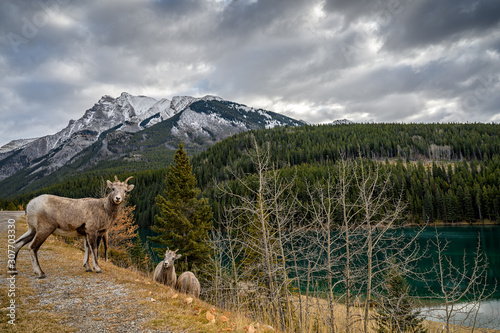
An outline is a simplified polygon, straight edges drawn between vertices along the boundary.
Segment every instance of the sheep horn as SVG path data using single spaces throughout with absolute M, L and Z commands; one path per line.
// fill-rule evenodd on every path
M 115 176 L 115 181 L 119 181 L 119 180 L 115 174 L 114 178 Z
M 133 176 L 131 176 L 127 178 L 124 182 L 125 183 L 129 182 L 127 181 L 133 178 L 135 177 Z

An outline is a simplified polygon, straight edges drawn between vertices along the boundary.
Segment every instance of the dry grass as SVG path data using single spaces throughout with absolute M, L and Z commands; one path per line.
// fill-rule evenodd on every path
M 302 296 L 302 304 L 304 308 L 304 318 L 311 319 L 307 321 L 305 328 L 301 331 L 312 332 L 329 332 L 328 322 L 323 321 L 329 316 L 327 300 L 319 298 Z M 346 307 L 342 304 L 335 304 L 334 308 L 335 326 L 336 332 L 346 332 Z M 351 308 L 351 322 L 350 326 L 351 332 L 364 332 L 362 319 L 364 315 L 363 309 L 359 306 L 355 306 Z M 425 320 L 422 325 L 430 332 L 444 332 L 444 324 L 436 322 Z M 455 325 L 451 325 L 451 332 L 458 333 L 466 333 L 471 332 L 471 327 L 460 327 Z M 499 333 L 499 330 L 479 328 L 475 328 L 474 332 L 485 333 Z M 375 320 L 371 318 L 369 325 L 369 331 L 375 333 L 377 326 Z M 294 300 L 295 305 L 298 309 L 298 296 Z
M 27 246 L 21 250 L 17 266 L 19 273 L 16 277 L 16 301 L 17 305 L 15 327 L 8 323 L 7 308 L 10 299 L 7 294 L 5 257 L 2 255 L 0 289 L 0 332 L 74 332 L 82 328 L 77 325 L 84 318 L 88 318 L 91 324 L 109 331 L 122 330 L 133 322 L 137 325 L 132 331 L 211 332 L 248 332 L 248 328 L 251 324 L 258 332 L 265 332 L 264 326 L 254 322 L 243 314 L 224 310 L 203 301 L 189 297 L 163 285 L 153 282 L 152 277 L 136 270 L 117 267 L 108 262 L 99 261 L 104 274 L 87 273 L 82 266 L 83 254 L 81 250 L 60 240 L 52 235 L 42 246 L 39 255 L 41 265 L 47 275 L 47 279 L 39 280 L 34 275 L 28 255 Z M 302 297 L 304 308 L 304 318 L 308 319 L 302 328 L 301 332 L 327 332 L 327 303 L 323 299 Z M 335 307 L 335 325 L 338 332 L 345 331 L 345 306 L 338 303 Z M 362 332 L 362 309 L 353 307 L 352 332 Z M 0 251 L 6 254 L 7 244 L 6 230 L 0 228 Z M 16 239 L 27 229 L 25 220 L 21 219 L 16 225 Z M 427 321 L 423 324 L 432 332 L 439 332 L 442 324 Z M 88 286 L 100 285 L 100 290 L 95 290 L 96 298 L 89 299 Z M 83 302 L 92 302 L 92 307 L 86 310 L 80 306 Z M 476 329 L 476 332 L 500 332 L 496 330 Z M 471 332 L 466 328 L 456 328 L 455 332 Z M 69 299 L 75 302 L 66 307 L 62 306 Z M 56 295 L 51 294 L 54 288 L 61 293 Z M 298 298 L 293 302 L 298 308 Z M 261 315 L 266 313 L 263 307 Z
M 10 299 L 7 294 L 5 262 L 2 256 L 2 281 L 0 297 L 0 332 L 73 332 L 78 329 L 76 325 L 83 317 L 90 318 L 92 324 L 99 325 L 110 331 L 126 327 L 133 321 L 142 321 L 138 330 L 185 332 L 219 332 L 223 331 L 246 332 L 245 326 L 252 324 L 251 320 L 240 314 L 224 311 L 198 299 L 193 299 L 172 289 L 154 282 L 150 276 L 130 269 L 119 268 L 108 262 L 99 261 L 104 274 L 87 273 L 82 266 L 83 251 L 65 243 L 54 236 L 50 236 L 39 251 L 40 264 L 47 275 L 46 279 L 39 280 L 34 276 L 26 245 L 19 253 L 17 268 L 19 273 L 16 277 L 16 312 L 15 327 L 8 323 L 7 309 Z M 79 303 L 88 297 L 88 285 L 103 285 L 102 290 L 94 290 L 104 302 L 93 305 L 92 309 L 83 313 L 76 307 L 61 308 L 61 304 L 69 300 Z M 56 281 L 58 289 L 63 291 L 54 303 L 40 306 Z M 6 230 L 0 229 L 0 252 L 7 253 L 7 237 Z M 16 239 L 28 229 L 24 219 L 20 219 L 16 224 Z M 114 292 L 123 292 L 119 299 L 111 298 Z M 126 317 L 126 321 L 109 320 L 117 316 Z

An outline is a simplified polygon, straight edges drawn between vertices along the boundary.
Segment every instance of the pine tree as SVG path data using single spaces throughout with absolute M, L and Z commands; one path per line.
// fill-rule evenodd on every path
M 18 209 L 14 203 L 13 202 L 9 202 L 9 203 L 6 208 L 7 211 L 14 211 L 18 210 Z
M 463 204 L 464 210 L 464 219 L 469 222 L 473 222 L 475 218 L 475 214 L 473 206 L 473 200 L 468 187 L 465 187 L 464 198 Z
M 433 197 L 429 190 L 426 190 L 426 192 L 424 198 L 423 197 L 422 215 L 425 222 L 434 222 L 434 213 L 433 215 L 434 208 L 433 201 Z
M 162 258 L 166 247 L 173 249 L 178 249 L 183 258 L 177 262 L 179 271 L 193 270 L 196 274 L 208 261 L 210 254 L 210 249 L 208 243 L 208 232 L 211 228 L 211 222 L 213 214 L 206 198 L 197 198 L 201 191 L 196 186 L 196 179 L 193 174 L 189 159 L 184 149 L 182 142 L 175 154 L 174 161 L 175 165 L 171 165 L 166 177 L 166 189 L 163 196 L 159 194 L 156 198 L 156 204 L 161 214 L 155 216 L 153 230 L 160 235 L 148 238 L 153 242 L 164 246 L 155 249 Z
M 143 263 L 146 256 L 141 239 L 140 238 L 139 234 L 136 234 L 136 239 L 130 251 L 131 260 L 134 265 L 139 269 L 143 269 Z
M 385 282 L 383 289 L 378 302 L 378 309 L 375 316 L 378 327 L 377 333 L 402 332 L 408 332 L 423 333 L 428 331 L 422 325 L 423 320 L 420 316 L 420 313 L 414 300 L 410 295 L 410 286 L 399 270 L 397 268 L 393 268 L 387 272 Z

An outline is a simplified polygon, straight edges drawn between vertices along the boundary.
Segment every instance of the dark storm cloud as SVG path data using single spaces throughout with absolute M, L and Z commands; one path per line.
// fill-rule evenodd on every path
M 349 0 L 176 0 L 154 1 L 130 0 L 89 1 L 63 0 L 40 0 L 36 1 L 4 1 L 0 3 L 0 98 L 0 113 L 5 121 L 0 124 L 0 146 L 11 139 L 44 135 L 65 127 L 69 119 L 77 119 L 103 95 L 117 96 L 123 91 L 160 98 L 176 95 L 199 95 L 213 94 L 252 106 L 266 108 L 314 123 L 346 118 L 357 121 L 500 121 L 500 26 L 500 2 L 493 0 L 472 1 L 464 0 Z
M 499 28 L 500 16 L 500 2 L 495 0 L 472 1 L 468 0 L 449 0 L 445 1 L 425 0 L 423 1 L 407 1 L 406 6 L 402 8 L 400 13 L 394 15 L 387 25 L 381 29 L 381 34 L 385 36 L 386 41 L 385 46 L 391 49 L 413 48 L 442 43 L 450 43 L 465 38 L 475 38 L 490 30 Z

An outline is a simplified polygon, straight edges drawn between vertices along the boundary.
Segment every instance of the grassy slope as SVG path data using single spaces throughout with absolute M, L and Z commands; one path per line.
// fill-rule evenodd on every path
M 110 263 L 100 262 L 104 274 L 86 273 L 81 265 L 83 255 L 82 251 L 61 241 L 53 235 L 42 245 L 39 255 L 40 264 L 47 275 L 47 279 L 39 280 L 35 278 L 28 255 L 27 246 L 20 251 L 17 268 L 20 274 L 16 277 L 16 302 L 18 306 L 16 313 L 15 328 L 8 323 L 7 310 L 8 301 L 5 268 L 5 261 L 2 260 L 0 304 L 0 332 L 71 332 L 81 329 L 95 329 L 102 328 L 112 331 L 126 328 L 136 332 L 144 330 L 180 332 L 216 332 L 227 329 L 241 333 L 251 321 L 239 315 L 216 309 L 209 304 L 196 299 L 188 305 L 188 297 L 160 284 L 153 282 L 152 278 L 141 273 L 117 267 Z M 28 229 L 23 217 L 16 225 L 16 239 Z M 0 234 L 0 251 L 6 254 L 7 242 L 7 234 L 5 229 Z M 207 312 L 215 314 L 215 322 L 211 324 L 207 318 Z M 68 300 L 77 300 L 68 305 Z
M 248 325 L 252 324 L 251 320 L 237 313 L 227 312 L 200 300 L 196 300 L 188 304 L 189 298 L 163 285 L 153 282 L 151 277 L 135 271 L 117 267 L 110 263 L 100 262 L 104 274 L 86 273 L 81 265 L 83 255 L 82 251 L 61 241 L 52 235 L 43 245 L 39 253 L 40 263 L 47 275 L 47 279 L 39 280 L 34 277 L 27 249 L 21 250 L 18 260 L 18 267 L 19 274 L 16 278 L 16 298 L 17 307 L 15 326 L 8 324 L 7 309 L 8 301 L 6 275 L 3 266 L 1 271 L 0 314 L 0 332 L 73 332 L 79 329 L 103 329 L 111 331 L 127 329 L 132 331 L 173 332 L 219 332 L 223 331 L 248 332 Z M 0 251 L 6 254 L 7 240 L 7 230 L 0 227 Z M 23 216 L 16 224 L 16 239 L 28 229 Z M 425 325 L 431 332 L 438 331 L 440 324 L 426 321 Z M 337 308 L 337 318 L 343 318 L 343 310 L 340 304 Z M 312 315 L 317 307 L 317 302 L 325 302 L 316 299 L 312 304 Z M 478 329 L 477 332 L 500 332 L 500 331 Z M 0 211 L 0 226 L 6 220 Z M 206 318 L 213 314 L 216 322 L 211 322 Z M 468 332 L 469 330 L 459 329 L 455 332 Z M 77 300 L 73 302 L 68 305 L 68 300 Z M 266 332 L 261 329 L 256 332 Z

